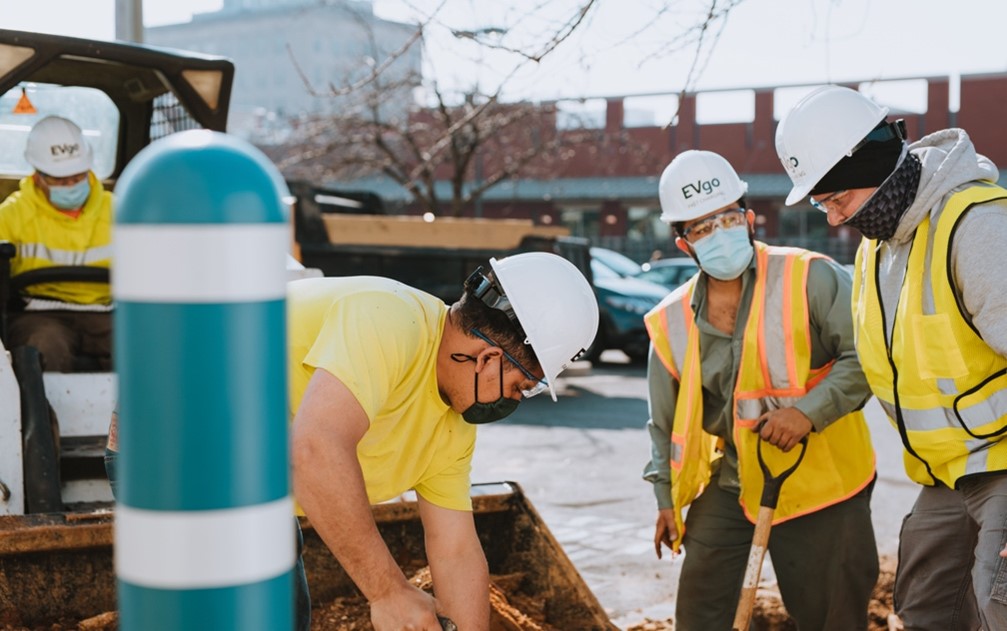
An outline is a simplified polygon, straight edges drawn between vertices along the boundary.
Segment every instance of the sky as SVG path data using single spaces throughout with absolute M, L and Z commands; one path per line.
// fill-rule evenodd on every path
M 714 24 L 699 55 L 694 45 L 675 51 L 670 44 L 685 27 L 698 22 L 711 0 L 599 0 L 575 33 L 540 63 L 531 63 L 516 55 L 479 49 L 448 34 L 448 29 L 504 31 L 494 40 L 503 45 L 526 50 L 540 48 L 559 23 L 586 0 L 373 0 L 376 15 L 401 22 L 434 15 L 428 32 L 427 71 L 442 85 L 476 85 L 488 94 L 503 85 L 502 96 L 510 100 L 674 93 L 685 87 L 703 90 L 812 84 L 858 80 L 881 82 L 911 77 L 1007 72 L 1007 47 L 1001 30 L 1007 22 L 1007 2 L 994 0 L 741 0 L 725 20 Z M 0 0 L 0 27 L 106 39 L 114 38 L 114 0 Z M 149 26 L 188 21 L 192 14 L 218 10 L 223 0 L 143 0 L 144 23 Z M 892 104 L 914 110 L 924 97 L 912 83 L 890 84 Z M 664 4 L 673 4 L 673 10 L 660 10 Z

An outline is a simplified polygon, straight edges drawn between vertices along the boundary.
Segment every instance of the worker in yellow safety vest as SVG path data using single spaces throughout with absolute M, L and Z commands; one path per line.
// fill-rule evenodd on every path
M 0 204 L 0 241 L 10 241 L 17 249 L 11 263 L 12 276 L 46 268 L 83 266 L 109 268 L 111 263 L 112 193 L 106 190 L 93 171 L 94 153 L 78 125 L 63 117 L 49 116 L 38 121 L 27 136 L 25 158 L 35 172 L 21 180 L 19 188 Z M 111 366 L 112 326 L 112 303 L 109 283 L 67 281 L 32 284 L 24 289 L 25 308 L 10 315 L 6 347 L 33 346 L 41 353 L 44 370 L 69 373 L 82 365 L 107 371 Z
M 849 309 L 851 277 L 842 267 L 823 255 L 801 249 L 773 247 L 753 240 L 755 213 L 745 207 L 746 185 L 723 157 L 707 151 L 685 151 L 669 164 L 659 181 L 662 219 L 674 227 L 678 247 L 696 260 L 700 270 L 644 317 L 652 343 L 648 373 L 652 456 L 643 476 L 653 484 L 659 509 L 655 532 L 655 550 L 660 558 L 662 545 L 685 551 L 676 603 L 676 631 L 730 629 L 744 576 L 764 482 L 757 454 L 759 440 L 769 443 L 760 450 L 770 471 L 780 472 L 795 461 L 799 442 L 807 438 L 806 456 L 781 489 L 768 547 L 785 605 L 801 629 L 847 631 L 867 628 L 867 605 L 878 575 L 878 561 L 869 507 L 876 467 L 869 434 L 861 410 L 870 393 L 855 354 Z
M 829 85 L 807 95 L 781 120 L 776 137 L 777 152 L 794 185 L 786 201 L 791 205 L 810 195 L 811 204 L 827 214 L 830 225 L 853 227 L 865 237 L 857 254 L 852 304 L 858 354 L 871 388 L 902 438 L 904 462 L 909 477 L 923 486 L 911 512 L 903 522 L 894 597 L 896 609 L 906 629 L 1007 629 L 1007 562 L 1004 547 L 1007 530 L 1007 322 L 1007 277 L 1000 271 L 1007 234 L 1007 191 L 995 184 L 1000 174 L 992 162 L 978 153 L 965 130 L 938 130 L 909 145 L 903 120 L 888 121 L 888 110 L 855 90 Z

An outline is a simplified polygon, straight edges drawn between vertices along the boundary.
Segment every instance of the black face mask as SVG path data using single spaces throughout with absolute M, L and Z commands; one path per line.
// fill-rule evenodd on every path
M 479 372 L 474 373 L 474 403 L 462 413 L 463 419 L 470 424 L 484 424 L 500 420 L 512 414 L 517 408 L 521 401 L 515 399 L 504 397 L 503 388 L 503 358 L 500 357 L 500 396 L 497 400 L 487 403 L 480 403 L 478 394 Z M 451 359 L 457 362 L 462 363 L 469 361 L 476 362 L 476 357 L 460 353 L 451 354 Z
M 898 168 L 880 185 L 857 212 L 843 223 L 854 228 L 868 239 L 887 240 L 893 236 L 903 215 L 914 202 L 921 175 L 921 163 L 918 157 L 910 152 Z

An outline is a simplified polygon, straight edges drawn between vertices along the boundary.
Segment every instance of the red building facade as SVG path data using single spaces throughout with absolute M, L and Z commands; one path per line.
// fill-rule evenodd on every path
M 800 96 L 818 86 L 797 86 L 745 88 L 664 96 L 677 101 L 673 124 L 639 124 L 631 121 L 630 103 L 641 97 L 622 96 L 584 101 L 594 103 L 594 125 L 584 142 L 585 125 L 566 130 L 557 114 L 557 134 L 581 134 L 581 140 L 566 147 L 563 159 L 553 162 L 547 177 L 521 177 L 508 180 L 487 191 L 480 202 L 466 209 L 467 214 L 491 217 L 524 217 L 540 223 L 569 225 L 571 231 L 643 260 L 656 248 L 668 253 L 675 248 L 660 221 L 657 184 L 664 167 L 681 151 L 699 149 L 717 152 L 730 161 L 749 184 L 749 204 L 758 214 L 757 236 L 769 242 L 805 246 L 825 251 L 848 263 L 859 237 L 848 229 L 828 227 L 822 215 L 804 203 L 788 209 L 782 205 L 790 184 L 775 153 L 775 134 L 778 120 Z M 947 127 L 960 127 L 969 132 L 979 151 L 1002 167 L 1007 167 L 1007 124 L 1000 118 L 1007 109 L 1007 74 L 948 77 L 914 77 L 881 83 L 846 83 L 847 87 L 863 89 L 891 110 L 890 116 L 905 118 L 910 140 Z M 704 122 L 698 107 L 705 95 L 729 92 L 739 97 L 740 122 Z M 911 106 L 895 105 L 880 94 L 901 86 L 917 96 Z M 484 172 L 491 172 L 498 157 L 490 153 L 481 157 Z M 562 111 L 563 101 L 547 104 Z M 383 190 L 378 193 L 395 198 L 393 191 Z

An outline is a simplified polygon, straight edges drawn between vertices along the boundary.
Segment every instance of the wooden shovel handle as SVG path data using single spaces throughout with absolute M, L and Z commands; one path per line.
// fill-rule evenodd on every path
M 733 631 L 748 631 L 753 610 L 764 557 L 766 552 L 774 512 L 774 508 L 762 506 L 759 510 L 746 570 L 734 621 L 732 627 Z

